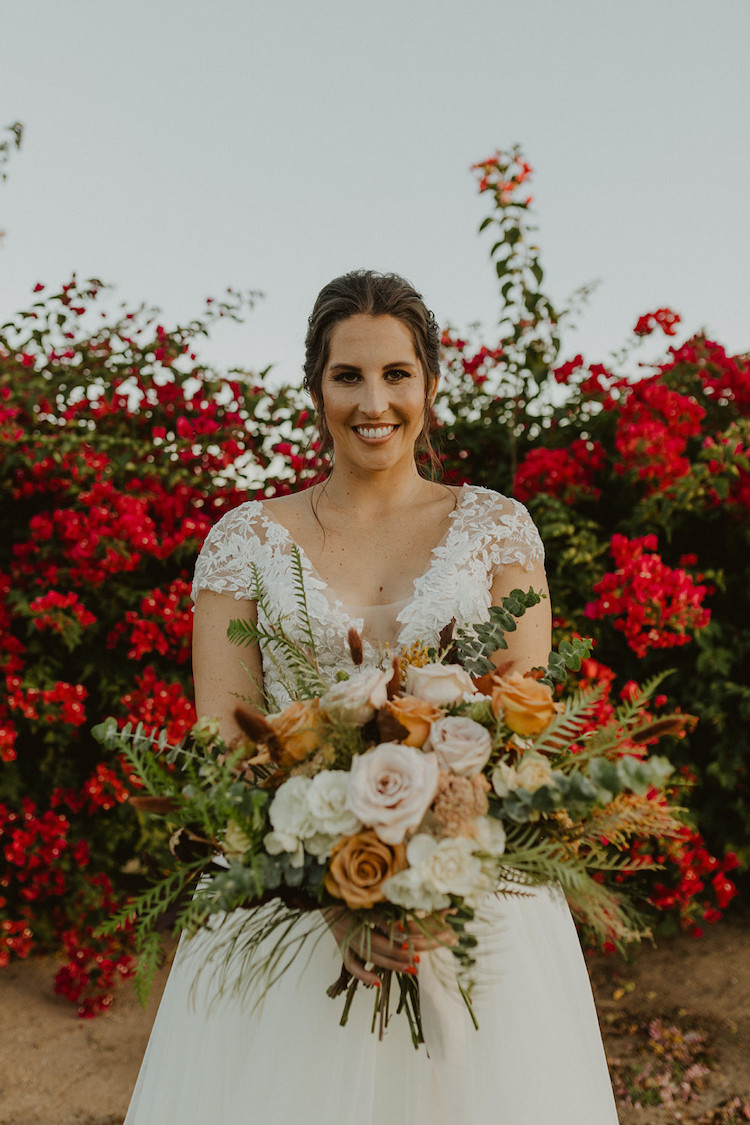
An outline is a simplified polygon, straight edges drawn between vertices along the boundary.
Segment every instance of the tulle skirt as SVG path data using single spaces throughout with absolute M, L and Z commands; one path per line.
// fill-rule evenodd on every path
M 476 1030 L 451 981 L 451 953 L 423 954 L 418 968 L 426 1044 L 415 1051 L 404 1014 L 393 1016 L 382 1042 L 371 1030 L 373 995 L 360 985 L 345 1028 L 339 1026 L 344 997 L 332 1001 L 325 992 L 341 971 L 340 954 L 327 930 L 311 937 L 296 960 L 253 1010 L 252 999 L 235 992 L 211 964 L 209 953 L 221 936 L 208 933 L 180 942 L 124 1125 L 390 1125 L 616 1125 L 617 1117 L 588 976 L 573 922 L 560 892 L 545 887 L 528 896 L 495 898 L 479 928 L 480 946 L 474 1007 L 480 1030 Z

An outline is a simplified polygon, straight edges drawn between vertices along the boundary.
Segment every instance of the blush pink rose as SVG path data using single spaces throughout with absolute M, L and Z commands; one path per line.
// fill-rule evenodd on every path
M 347 802 L 349 809 L 366 825 L 373 828 L 382 841 L 389 844 L 401 844 L 407 831 L 418 826 L 437 792 L 439 767 L 435 754 L 426 754 L 415 748 L 399 743 L 383 743 L 367 753 L 355 756 L 352 762 Z
M 480 724 L 470 718 L 459 716 L 447 716 L 433 722 L 425 748 L 434 751 L 441 767 L 462 776 L 469 776 L 479 773 L 484 767 L 489 759 L 492 749 L 492 741 L 489 731 Z

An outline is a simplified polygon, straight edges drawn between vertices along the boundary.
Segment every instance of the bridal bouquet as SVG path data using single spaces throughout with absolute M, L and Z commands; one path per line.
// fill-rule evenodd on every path
M 491 895 L 528 894 L 535 885 L 555 883 L 562 889 L 579 919 L 608 940 L 624 942 L 640 936 L 637 915 L 622 893 L 607 886 L 606 873 L 634 867 L 629 845 L 635 837 L 676 835 L 680 829 L 664 793 L 672 766 L 663 758 L 647 756 L 645 749 L 672 721 L 649 719 L 643 706 L 654 684 L 624 704 L 608 726 L 597 729 L 590 716 L 600 696 L 597 689 L 563 695 L 558 686 L 589 650 L 583 641 L 561 645 L 546 667 L 524 675 L 494 667 L 487 656 L 506 646 L 504 635 L 540 596 L 515 590 L 486 622 L 466 629 L 445 628 L 436 649 L 419 645 L 383 659 L 384 667 L 363 667 L 361 639 L 353 629 L 348 640 L 355 670 L 325 683 L 318 668 L 311 630 L 303 645 L 290 640 L 281 621 L 265 626 L 233 621 L 229 636 L 237 642 L 280 647 L 294 672 L 293 701 L 276 714 L 242 706 L 236 715 L 246 737 L 233 746 L 224 745 L 214 720 L 201 719 L 183 743 L 169 747 L 165 733 L 103 722 L 94 733 L 108 748 L 119 750 L 144 787 L 132 802 L 169 822 L 175 867 L 111 921 L 110 926 L 134 925 L 140 956 L 140 991 L 145 996 L 161 951 L 156 923 L 169 910 L 175 915 L 175 932 L 213 930 L 215 955 L 228 966 L 242 957 L 239 987 L 264 989 L 290 964 L 322 919 L 346 911 L 349 941 L 365 955 L 373 924 L 391 935 L 449 933 L 459 989 L 470 1009 L 477 939 L 471 923 Z M 378 970 L 382 983 L 374 999 L 381 1032 L 387 1023 L 392 976 L 416 1046 L 422 1041 L 417 970 L 401 973 Z M 346 993 L 344 1023 L 358 983 L 345 969 L 328 994 Z M 220 935 L 230 916 L 234 919 L 223 946 Z

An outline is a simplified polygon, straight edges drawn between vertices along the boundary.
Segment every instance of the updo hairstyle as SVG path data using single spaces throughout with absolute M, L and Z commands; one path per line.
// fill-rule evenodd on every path
M 322 376 L 329 358 L 331 333 L 336 324 L 356 315 L 392 316 L 404 323 L 411 333 L 415 351 L 425 375 L 425 397 L 423 426 L 414 449 L 426 452 L 434 468 L 437 461 L 428 436 L 431 427 L 430 396 L 439 375 L 441 334 L 433 314 L 426 306 L 421 295 L 407 280 L 396 274 L 356 269 L 331 281 L 320 291 L 308 321 L 308 328 L 305 343 L 304 386 L 310 393 L 317 412 L 317 425 L 323 453 L 332 454 L 333 448 L 323 409 Z

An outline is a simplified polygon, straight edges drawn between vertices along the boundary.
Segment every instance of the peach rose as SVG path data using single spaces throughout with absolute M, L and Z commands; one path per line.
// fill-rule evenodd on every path
M 441 717 L 442 712 L 430 702 L 411 696 L 401 696 L 388 701 L 384 706 L 383 710 L 394 718 L 409 734 L 401 740 L 407 745 L 419 748 L 423 746 L 430 733 L 431 724 Z
M 350 909 L 367 908 L 386 899 L 381 886 L 388 878 L 407 867 L 406 846 L 401 843 L 394 845 L 385 844 L 373 830 L 366 829 L 353 836 L 345 837 L 334 846 L 325 878 L 325 887 L 333 897 L 342 898 Z
M 279 713 L 268 716 L 268 722 L 277 738 L 280 749 L 272 748 L 272 755 L 280 766 L 290 766 L 307 758 L 318 749 L 321 744 L 322 724 L 323 720 L 317 700 L 307 701 L 301 700 L 292 703 Z
M 493 677 L 491 689 L 492 710 L 496 716 L 502 715 L 507 726 L 515 733 L 525 736 L 540 734 L 551 723 L 555 715 L 563 709 L 563 705 L 554 702 L 551 687 L 533 678 L 524 676 L 516 671 L 507 675 Z
M 446 706 L 463 698 L 464 694 L 475 694 L 476 690 L 470 676 L 459 664 L 429 664 L 422 667 L 407 666 L 405 686 L 407 693 L 437 705 Z

